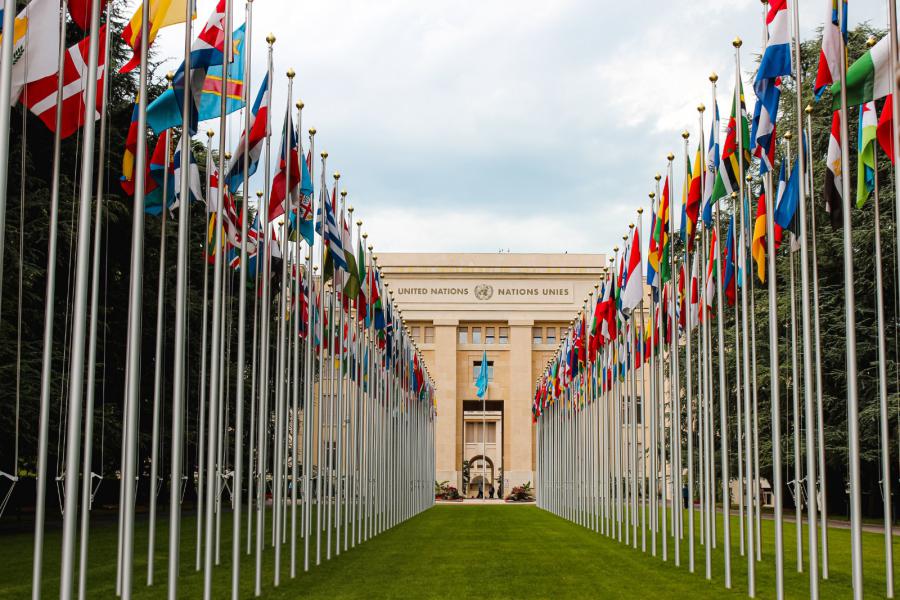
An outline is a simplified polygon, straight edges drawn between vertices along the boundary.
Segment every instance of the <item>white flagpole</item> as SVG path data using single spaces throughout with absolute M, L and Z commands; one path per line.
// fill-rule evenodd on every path
M 683 266 L 685 274 L 685 336 L 686 412 L 687 459 L 688 493 L 687 497 L 688 505 L 688 554 L 689 572 L 693 573 L 695 569 L 693 489 L 693 412 L 692 345 L 692 294 L 693 290 L 691 256 L 688 243 L 694 236 L 694 231 L 688 232 L 686 222 Z M 686 200 L 690 193 L 691 180 L 688 175 L 690 163 L 689 144 L 689 133 L 686 129 L 683 133 L 685 156 L 685 176 Z M 700 138 L 702 142 L 702 119 L 703 111 L 699 109 L 700 127 Z
M 12 93 L 12 82 L 14 35 L 8 35 L 0 39 L 0 85 L 0 299 L 2 299 L 2 270 L 5 242 L 6 205 L 9 170 L 9 136 L 11 123 Z M 3 14 L 3 26 L 2 31 L 13 32 L 17 6 L 15 1 L 7 0 L 8 6 Z M 65 4 L 62 0 L 60 16 L 64 28 L 65 14 Z M 65 44 L 60 42 L 60 57 L 65 51 Z

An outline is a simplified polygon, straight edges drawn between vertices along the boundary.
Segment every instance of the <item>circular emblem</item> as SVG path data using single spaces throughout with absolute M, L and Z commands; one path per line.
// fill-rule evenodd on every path
M 483 301 L 487 301 L 492 297 L 493 293 L 493 287 L 488 284 L 479 284 L 475 286 L 474 292 L 477 299 Z

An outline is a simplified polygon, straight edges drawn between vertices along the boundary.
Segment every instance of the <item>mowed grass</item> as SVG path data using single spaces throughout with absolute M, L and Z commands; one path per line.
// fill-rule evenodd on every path
M 713 553 L 711 582 L 704 578 L 704 547 L 696 544 L 696 573 L 688 573 L 687 535 L 682 545 L 681 567 L 674 565 L 674 549 L 670 540 L 668 561 L 637 550 L 531 506 L 464 506 L 437 506 L 336 557 L 326 562 L 324 540 L 322 565 L 303 573 L 303 541 L 298 538 L 298 574 L 294 580 L 289 577 L 290 545 L 282 547 L 282 585 L 273 588 L 274 553 L 267 533 L 263 564 L 263 598 L 703 598 L 746 597 L 746 558 L 739 555 L 736 518 L 732 526 L 733 590 L 724 589 L 722 543 Z M 90 534 L 89 598 L 115 598 L 116 521 L 112 516 L 97 515 Z M 0 598 L 25 598 L 30 596 L 32 542 L 28 530 L 0 535 Z M 167 524 L 164 519 L 159 523 L 156 561 L 156 586 L 146 587 L 147 520 L 139 518 L 136 530 L 134 598 L 164 598 L 167 561 Z M 850 596 L 849 531 L 833 528 L 830 533 L 830 580 L 821 584 L 822 598 L 846 598 Z M 182 529 L 180 597 L 193 598 L 202 596 L 203 574 L 195 571 L 195 520 L 186 516 Z M 883 536 L 866 532 L 864 539 L 866 597 L 884 597 Z M 763 521 L 763 561 L 757 564 L 757 596 L 763 598 L 774 598 L 773 522 Z M 785 523 L 785 581 L 787 598 L 808 596 L 808 575 L 796 573 L 794 526 Z M 221 563 L 213 572 L 214 598 L 230 598 L 231 514 L 223 514 Z M 43 590 L 45 597 L 58 596 L 60 533 L 58 527 L 48 527 Z M 241 597 L 253 597 L 254 558 L 241 554 Z M 314 566 L 315 535 L 311 540 Z M 719 540 L 724 534 L 720 521 Z

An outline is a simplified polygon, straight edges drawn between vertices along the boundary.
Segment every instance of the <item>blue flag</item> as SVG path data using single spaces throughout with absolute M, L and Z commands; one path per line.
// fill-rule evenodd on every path
M 476 383 L 477 391 L 476 393 L 479 398 L 484 398 L 487 392 L 489 380 L 488 362 L 486 355 L 486 351 L 484 351 L 478 376 Z

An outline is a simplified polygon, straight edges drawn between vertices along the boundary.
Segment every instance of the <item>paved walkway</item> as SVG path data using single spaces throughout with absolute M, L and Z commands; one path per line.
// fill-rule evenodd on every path
M 446 505 L 463 505 L 474 506 L 497 505 L 534 505 L 535 501 L 527 502 L 507 502 L 502 499 L 470 499 L 468 498 L 461 501 L 449 501 L 437 500 L 435 504 Z

